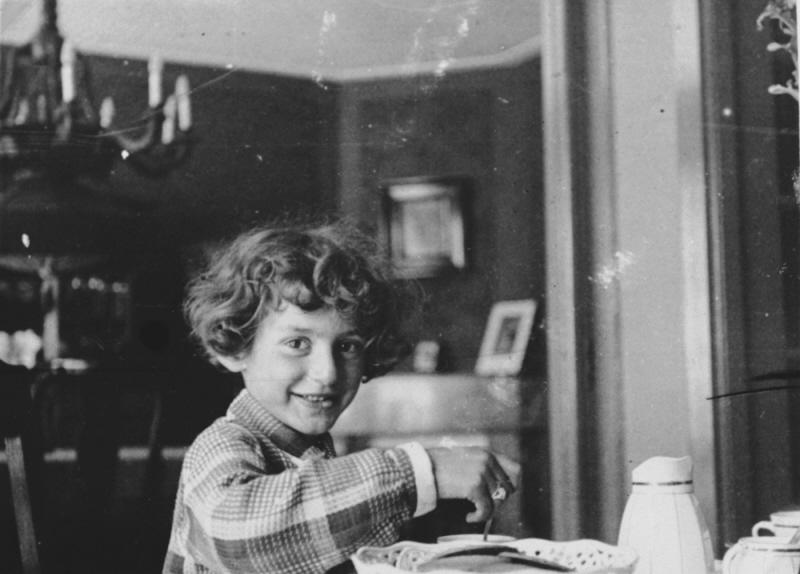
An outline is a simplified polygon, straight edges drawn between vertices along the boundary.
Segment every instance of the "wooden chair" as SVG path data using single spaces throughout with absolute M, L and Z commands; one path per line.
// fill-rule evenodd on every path
M 13 508 L 15 516 L 23 574 L 42 574 L 45 561 L 44 526 L 41 518 L 43 499 L 42 475 L 43 461 L 41 445 L 33 414 L 33 403 L 31 395 L 35 374 L 23 367 L 12 366 L 0 361 L 0 429 L 4 439 Z
M 113 448 L 115 462 L 118 444 L 104 442 L 103 435 L 116 436 L 116 431 L 105 427 L 116 411 L 104 401 L 109 400 L 108 393 L 119 393 L 117 386 L 105 380 L 65 381 L 58 372 L 32 371 L 0 361 L 0 432 L 3 438 L 9 477 L 11 499 L 16 523 L 17 537 L 23 574 L 48 574 L 70 570 L 69 564 L 91 563 L 92 557 L 87 558 L 68 541 L 75 541 L 74 531 L 60 532 L 63 527 L 80 528 L 83 534 L 105 535 L 104 519 L 99 515 L 107 508 L 114 480 L 115 469 L 110 467 L 108 448 Z M 111 409 L 111 416 L 104 413 L 87 423 L 83 412 L 83 421 L 87 426 L 76 446 L 78 470 L 74 480 L 66 488 L 77 488 L 77 502 L 71 499 L 67 517 L 44 512 L 50 503 L 63 503 L 48 491 L 45 460 L 46 445 L 53 439 L 53 429 L 46 424 L 46 403 L 54 397 L 47 392 L 65 388 L 86 403 L 84 407 L 95 412 Z M 141 385 L 154 395 L 148 437 L 148 457 L 145 470 L 143 504 L 153 506 L 161 501 L 157 495 L 163 475 L 163 462 L 161 454 L 163 399 L 160 387 L 149 388 Z

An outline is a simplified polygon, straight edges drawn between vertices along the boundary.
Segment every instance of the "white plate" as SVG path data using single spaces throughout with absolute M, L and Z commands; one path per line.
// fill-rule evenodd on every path
M 536 556 L 568 566 L 574 567 L 576 572 L 586 574 L 632 574 L 638 556 L 632 549 L 609 545 L 596 540 L 586 539 L 562 542 L 533 538 L 528 538 L 503 543 L 529 555 Z M 433 544 L 424 544 L 413 542 L 400 542 L 384 548 L 374 547 L 363 547 L 351 558 L 359 574 L 402 574 L 415 571 L 417 564 L 423 563 L 445 549 L 451 550 L 455 543 Z M 528 566 L 520 566 L 509 564 L 498 570 L 495 565 L 484 572 L 529 573 L 538 571 Z M 480 572 L 480 569 L 464 570 L 442 569 L 435 571 L 439 574 L 462 574 L 466 572 Z

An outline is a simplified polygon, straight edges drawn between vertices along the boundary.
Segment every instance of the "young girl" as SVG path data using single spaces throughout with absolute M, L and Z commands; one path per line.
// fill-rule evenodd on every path
M 415 442 L 389 449 L 372 449 L 336 458 L 328 431 L 355 397 L 361 384 L 392 369 L 409 347 L 399 334 L 403 302 L 370 241 L 353 227 L 341 223 L 317 227 L 262 228 L 241 235 L 216 256 L 206 271 L 191 283 L 185 307 L 193 332 L 213 362 L 242 375 L 245 389 L 232 402 L 226 414 L 201 433 L 188 450 L 182 470 L 164 572 L 242 572 L 323 573 L 344 562 L 361 546 L 392 544 L 407 521 L 433 510 L 439 498 L 460 498 L 472 501 L 476 510 L 467 519 L 476 523 L 490 517 L 494 501 L 515 488 L 494 455 L 478 448 L 423 448 Z

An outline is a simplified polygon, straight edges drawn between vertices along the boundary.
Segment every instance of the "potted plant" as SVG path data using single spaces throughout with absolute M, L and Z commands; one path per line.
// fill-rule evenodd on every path
M 798 88 L 798 50 L 796 0 L 769 0 L 757 20 L 757 26 L 759 30 L 763 29 L 767 21 L 775 21 L 777 25 L 777 30 L 780 41 L 772 41 L 767 46 L 768 52 L 784 53 L 790 56 L 793 64 L 791 76 L 782 84 L 773 84 L 768 87 L 768 93 L 775 95 L 791 95 L 795 100 L 800 101 L 800 92 Z M 800 206 L 800 169 L 795 169 L 793 173 L 793 189 L 796 203 Z
M 769 86 L 768 92 L 775 95 L 787 94 L 799 101 L 797 62 L 798 51 L 797 44 L 796 0 L 770 0 L 758 18 L 757 23 L 759 30 L 763 29 L 765 21 L 773 20 L 777 22 L 780 34 L 784 42 L 776 41 L 770 42 L 767 46 L 767 50 L 771 52 L 783 52 L 789 54 L 794 65 L 791 77 L 783 84 L 776 84 Z

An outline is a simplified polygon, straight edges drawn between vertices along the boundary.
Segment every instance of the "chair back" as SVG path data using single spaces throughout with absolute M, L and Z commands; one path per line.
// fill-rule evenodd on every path
M 43 461 L 41 445 L 34 421 L 31 393 L 35 374 L 25 368 L 6 364 L 0 360 L 0 430 L 4 439 L 12 502 L 15 518 L 23 574 L 43 574 L 43 523 L 41 519 L 42 491 L 42 473 Z

